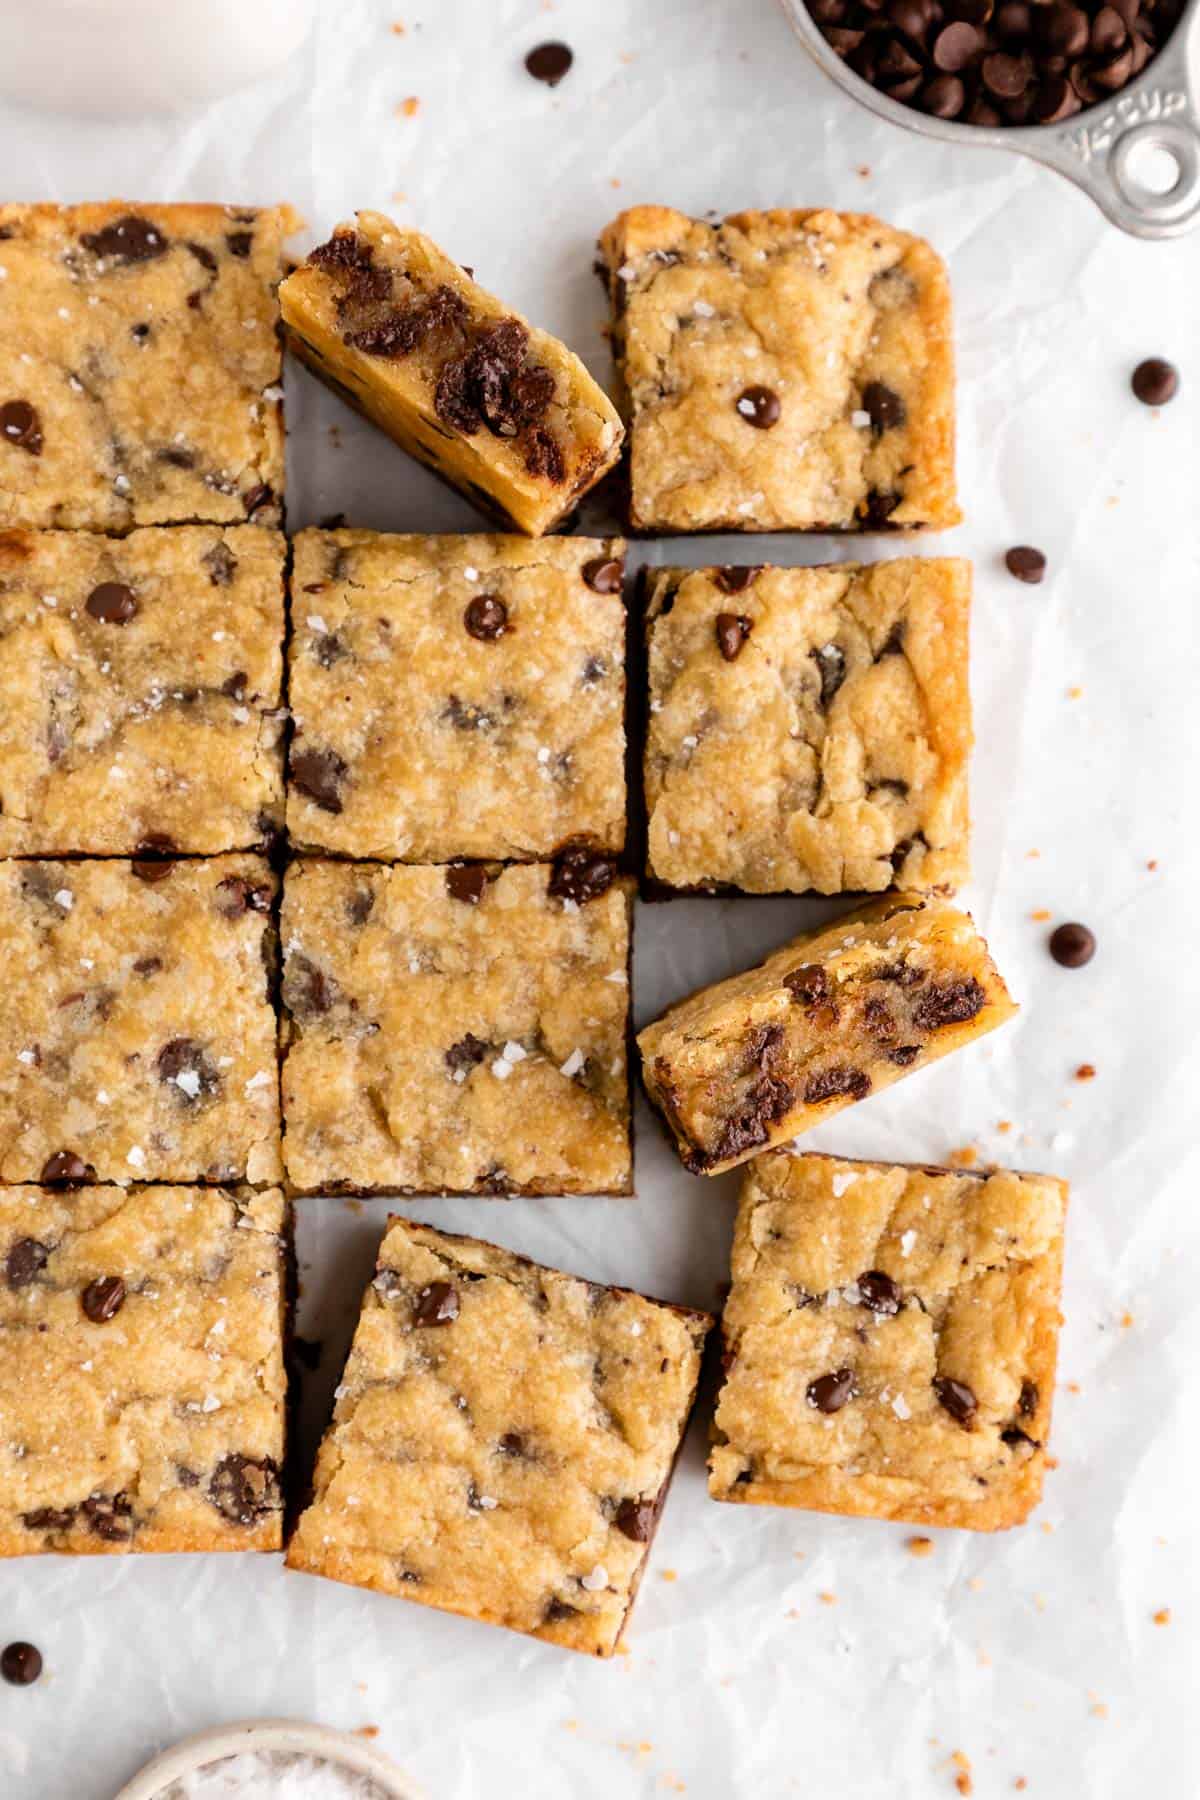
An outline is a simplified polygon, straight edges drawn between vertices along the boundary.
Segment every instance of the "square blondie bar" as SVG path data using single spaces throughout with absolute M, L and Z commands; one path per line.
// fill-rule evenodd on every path
M 276 879 L 262 858 L 234 855 L 204 860 L 0 861 L 0 964 L 15 972 L 0 1019 L 0 1182 L 273 1181 L 281 1175 L 276 1027 L 269 990 L 275 950 L 271 913 Z
M 542 1267 L 506 1249 L 393 1217 L 385 1236 L 318 1461 L 312 1499 L 288 1545 L 287 1565 L 506 1627 L 585 1653 L 611 1656 L 628 1618 L 695 1394 L 709 1316 Z
M 421 867 L 298 861 L 286 872 L 281 922 L 286 1045 L 282 1077 L 287 1175 L 301 1191 L 358 1190 L 551 1194 L 630 1192 L 632 1169 L 626 1052 L 630 889 L 609 858 L 571 851 L 553 865 Z
M 501 521 L 535 537 L 554 528 L 617 460 L 624 433 L 617 410 L 567 346 L 512 312 L 426 237 L 373 212 L 359 212 L 355 224 L 343 224 L 281 285 L 280 301 L 292 348 L 320 379 L 408 451 Z
M 281 368 L 276 289 L 280 278 L 283 240 L 299 223 L 288 207 L 259 209 L 204 205 L 137 205 L 116 201 L 67 207 L 13 204 L 0 206 L 0 526 L 59 527 L 122 532 L 134 526 L 192 521 L 281 523 L 284 480 Z
M 776 1153 L 755 1160 L 744 1177 L 733 1248 L 732 1287 L 724 1314 L 726 1374 L 717 1404 L 709 1482 L 713 1498 L 986 1530 L 1019 1524 L 1041 1498 L 1056 1365 L 1067 1184 L 1053 1177 L 998 1169 L 985 1173 Z
M 460 858 L 547 859 L 574 841 L 617 852 L 625 839 L 625 609 L 622 597 L 623 545 L 619 540 L 549 539 L 474 535 L 415 537 L 342 530 L 302 532 L 295 542 L 290 698 L 295 730 L 291 751 L 288 816 L 291 839 L 302 847 L 357 857 L 424 863 Z
M 710 224 L 665 207 L 641 206 L 621 214 L 601 235 L 600 254 L 612 301 L 614 350 L 630 432 L 631 525 L 643 531 L 868 531 L 946 527 L 959 522 L 954 470 L 953 353 L 949 286 L 944 265 L 927 243 L 868 216 L 820 210 L 745 211 Z
M 0 1187 L 0 1557 L 48 1551 L 93 1554 L 281 1548 L 285 1404 L 284 1342 L 287 1299 L 284 1198 L 278 1189 L 83 1186 L 72 1189 Z
M 1 532 L 0 542 L 0 854 L 131 854 L 147 841 L 198 854 L 261 847 L 283 826 L 282 671 L 284 538 L 277 532 L 243 526 L 145 528 L 120 539 L 82 532 Z
M 903 558 L 870 566 L 849 564 L 826 568 L 656 568 L 645 575 L 650 708 L 644 766 L 650 878 L 675 889 L 731 888 L 749 892 L 870 892 L 890 887 L 951 892 L 967 875 L 967 765 L 972 738 L 968 670 L 970 565 L 960 560 Z
M 1017 1010 L 971 918 L 939 899 L 902 894 L 877 900 L 783 946 L 759 966 L 695 993 L 674 1006 L 637 1036 L 647 1094 L 660 1110 L 685 1165 L 699 1174 L 718 1174 L 763 1150 L 791 1140 L 837 1112 L 1005 1023 Z

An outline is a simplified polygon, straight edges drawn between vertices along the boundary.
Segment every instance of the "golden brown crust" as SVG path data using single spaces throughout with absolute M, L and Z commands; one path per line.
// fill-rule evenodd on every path
M 816 209 L 739 212 L 713 225 L 662 207 L 637 207 L 619 216 L 600 236 L 614 307 L 613 339 L 631 431 L 631 522 L 637 530 L 940 529 L 960 521 L 954 479 L 953 350 L 949 286 L 944 265 L 927 243 L 868 216 Z M 769 429 L 755 429 L 737 416 L 737 396 L 745 389 L 767 388 L 783 406 Z M 871 410 L 870 385 L 884 385 L 888 415 Z
M 481 1241 L 392 1217 L 317 1463 L 314 1496 L 288 1545 L 288 1566 L 403 1597 L 599 1656 L 612 1655 L 623 1629 L 695 1392 L 709 1315 L 655 1302 L 625 1289 L 597 1286 Z
M 733 1251 L 733 1285 L 724 1316 L 726 1378 L 716 1406 L 709 1492 L 719 1499 L 991 1531 L 1023 1522 L 1042 1494 L 1056 1365 L 1067 1184 L 1053 1177 L 996 1170 L 982 1174 L 777 1152 L 754 1162 L 744 1179 Z M 840 1405 L 824 1412 L 813 1398 L 815 1385 L 838 1370 L 851 1389 Z M 938 1395 L 947 1380 L 958 1387 L 948 1406 Z
M 645 753 L 649 873 L 671 888 L 730 887 L 749 892 L 869 892 L 894 887 L 950 893 L 967 877 L 967 765 L 972 738 L 968 679 L 970 564 L 958 559 L 904 558 L 877 564 L 751 571 L 656 568 L 647 577 L 650 712 Z

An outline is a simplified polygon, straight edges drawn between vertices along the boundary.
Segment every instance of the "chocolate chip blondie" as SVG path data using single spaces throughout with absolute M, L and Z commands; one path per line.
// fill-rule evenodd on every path
M 941 900 L 904 894 L 875 901 L 783 946 L 758 967 L 692 994 L 638 1034 L 648 1098 L 660 1109 L 685 1165 L 698 1174 L 715 1174 L 802 1133 L 842 1109 L 1005 1023 L 1017 1010 L 971 918 Z
M 951 892 L 967 875 L 967 765 L 971 743 L 968 667 L 970 565 L 961 560 L 904 558 L 871 566 L 849 564 L 826 568 L 657 568 L 645 577 L 650 703 L 645 759 L 649 875 L 669 887 L 830 893 L 901 889 Z
M 822 210 L 743 212 L 711 225 L 667 208 L 642 206 L 623 213 L 601 235 L 600 253 L 613 304 L 613 340 L 631 443 L 631 524 L 646 531 L 871 531 L 951 526 L 961 518 L 955 498 L 952 329 L 949 287 L 943 263 L 926 243 L 870 217 Z
M 208 853 L 263 845 L 283 826 L 282 687 L 284 539 L 274 531 L 244 527 L 154 527 L 117 539 L 81 532 L 0 531 L 0 854 L 129 854 L 146 840 L 169 841 L 183 852 Z
M 146 855 L 134 859 L 86 862 L 0 861 L 0 964 L 15 973 L 0 1019 L 0 1182 L 273 1181 L 281 1175 L 276 1027 L 270 993 L 275 940 L 270 915 L 276 882 L 266 861 L 242 854 L 187 862 Z
M 625 837 L 623 543 L 562 537 L 539 543 L 511 536 L 397 536 L 342 530 L 302 532 L 295 541 L 290 697 L 295 730 L 291 748 L 288 817 L 293 842 L 356 857 L 433 863 L 454 857 L 544 860 L 572 841 L 620 851 Z
M 573 352 L 505 307 L 426 237 L 373 212 L 359 212 L 356 225 L 343 224 L 281 285 L 280 300 L 291 346 L 319 378 L 414 456 L 432 468 L 500 521 L 536 537 L 555 527 L 618 458 L 624 433 L 616 410 Z
M 255 209 L 191 204 L 134 206 L 120 201 L 72 206 L 0 205 L 0 526 L 63 527 L 122 532 L 133 526 L 200 520 L 276 525 L 281 521 L 284 474 L 280 340 L 276 297 L 283 241 L 298 225 L 290 208 Z
M 286 1047 L 282 1079 L 287 1173 L 298 1190 L 415 1191 L 549 1194 L 629 1192 L 632 1172 L 626 1053 L 630 883 L 616 879 L 613 861 L 587 849 L 566 852 L 555 865 L 414 867 L 299 861 L 286 872 L 281 924 Z
M 316 1469 L 314 1495 L 288 1545 L 287 1566 L 393 1594 L 599 1656 L 611 1655 L 626 1624 L 695 1394 L 709 1316 L 551 1270 L 495 1246 L 393 1217 L 385 1236 Z
M 733 1284 L 724 1312 L 725 1380 L 717 1401 L 709 1489 L 716 1499 L 991 1530 L 1020 1523 L 1041 1498 L 1056 1364 L 1066 1185 L 1055 1177 L 998 1170 L 976 1173 L 783 1153 L 758 1158 L 747 1171 L 742 1188 L 732 1259 Z
M 283 1195 L 276 1189 L 84 1186 L 72 1189 L 0 1187 L 0 1555 L 278 1549 L 281 1545 L 281 1486 L 285 1416 L 284 1331 L 286 1296 Z

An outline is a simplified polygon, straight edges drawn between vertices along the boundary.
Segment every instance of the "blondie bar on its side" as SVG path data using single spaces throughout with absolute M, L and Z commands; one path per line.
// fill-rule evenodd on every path
M 731 888 L 749 892 L 870 892 L 890 887 L 951 893 L 967 874 L 967 764 L 972 740 L 968 672 L 970 565 L 958 559 L 903 558 L 873 565 L 806 568 L 654 568 L 645 576 L 650 708 L 644 761 L 650 878 L 674 889 Z
M 715 1498 L 992 1531 L 1022 1522 L 1041 1497 L 1055 1376 L 1067 1186 L 1055 1177 L 1002 1170 L 980 1173 L 775 1152 L 754 1161 L 744 1177 L 733 1251 L 731 1291 L 724 1312 L 725 1380 L 717 1401 L 709 1489 Z
M 743 212 L 709 224 L 668 208 L 641 205 L 620 215 L 602 234 L 599 247 L 612 301 L 614 350 L 631 437 L 631 525 L 643 531 L 869 531 L 947 527 L 959 522 L 954 469 L 954 385 L 950 293 L 945 267 L 927 243 L 868 216 L 810 209 Z
M 971 918 L 943 901 L 908 893 L 876 901 L 786 945 L 757 967 L 697 992 L 674 1006 L 637 1036 L 647 1093 L 666 1121 L 683 1162 L 696 1173 L 715 1174 L 802 1133 L 830 1116 L 1006 1022 L 1017 1010 Z
M 313 1497 L 288 1545 L 287 1566 L 411 1599 L 598 1656 L 611 1655 L 626 1624 L 694 1398 L 709 1316 L 545 1268 L 505 1249 L 393 1217 L 385 1236 L 316 1468 Z
M 0 1187 L 0 1555 L 278 1549 L 281 1544 L 285 1409 L 285 1203 L 278 1189 L 81 1186 L 73 1188 Z
M 426 237 L 373 212 L 359 212 L 355 224 L 343 224 L 282 284 L 280 299 L 291 345 L 317 376 L 398 443 L 503 522 L 535 537 L 555 527 L 617 459 L 624 434 L 616 409 L 571 350 L 506 307 Z
M 261 209 L 207 205 L 144 205 L 117 201 L 76 206 L 0 205 L 0 527 L 60 527 L 122 532 L 134 526 L 193 521 L 281 523 L 284 475 L 280 337 L 276 292 L 282 269 L 282 243 L 299 222 L 288 207 Z

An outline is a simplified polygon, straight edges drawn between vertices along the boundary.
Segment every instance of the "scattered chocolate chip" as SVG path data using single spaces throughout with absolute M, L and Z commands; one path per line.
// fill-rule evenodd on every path
M 865 1071 L 848 1065 L 833 1065 L 810 1076 L 805 1086 L 803 1097 L 805 1105 L 816 1105 L 834 1098 L 848 1097 L 853 1100 L 859 1100 L 871 1091 L 871 1078 Z
M 1080 968 L 1091 961 L 1096 949 L 1096 940 L 1092 931 L 1082 923 L 1068 922 L 1057 927 L 1048 940 L 1050 952 L 1055 961 L 1065 968 Z
M 755 385 L 742 390 L 735 403 L 737 413 L 748 423 L 757 429 L 766 430 L 778 423 L 782 413 L 782 406 L 778 395 L 770 388 Z
M 557 86 L 571 68 L 574 59 L 573 52 L 565 43 L 550 41 L 535 46 L 526 54 L 524 65 L 528 73 L 535 79 L 551 87 Z
M 783 983 L 795 1002 L 810 1007 L 822 1005 L 829 1001 L 831 994 L 831 985 L 827 971 L 819 965 L 803 965 L 783 975 Z
M 889 430 L 903 427 L 907 418 L 907 410 L 903 398 L 882 382 L 872 380 L 862 390 L 862 407 L 869 414 L 871 427 L 874 435 L 879 436 Z M 952 25 L 947 31 L 957 29 Z
M 40 456 L 43 448 L 43 437 L 39 413 L 33 405 L 22 399 L 14 399 L 0 404 L 0 435 L 7 442 L 34 456 Z
M 88 614 L 101 623 L 123 625 L 135 616 L 139 609 L 137 600 L 131 588 L 120 582 L 104 582 L 92 589 L 85 604 Z
M 844 682 L 846 670 L 845 654 L 838 645 L 830 643 L 815 649 L 811 652 L 819 671 L 821 687 L 820 700 L 823 709 L 828 706 Z
M 620 593 L 623 584 L 624 564 L 620 559 L 598 558 L 591 560 L 584 565 L 582 572 L 585 583 L 595 591 L 605 594 Z
M 220 1077 L 217 1068 L 200 1043 L 189 1037 L 177 1037 L 163 1044 L 156 1059 L 156 1071 L 160 1082 L 173 1085 L 187 1104 L 194 1105 L 214 1094 L 220 1086 Z
M 436 1281 L 425 1286 L 418 1292 L 413 1318 L 414 1326 L 431 1328 L 450 1324 L 458 1318 L 460 1309 L 458 1292 L 450 1282 Z
M 1009 573 L 1019 580 L 1028 584 L 1039 584 L 1043 580 L 1047 565 L 1047 560 L 1043 552 L 1031 546 L 1016 546 L 1005 552 L 1005 563 Z
M 465 608 L 463 617 L 466 630 L 475 639 L 485 642 L 499 639 L 508 629 L 508 611 L 504 602 L 496 596 L 489 594 L 482 594 L 474 597 Z
M 859 1275 L 857 1282 L 863 1305 L 879 1316 L 892 1316 L 899 1312 L 901 1301 L 900 1289 L 894 1279 L 882 1271 L 872 1270 Z
M 131 860 L 131 873 L 138 879 L 148 884 L 155 884 L 167 878 L 172 873 L 179 848 L 168 835 L 161 833 L 151 833 L 142 839 L 137 847 Z
M 616 864 L 612 857 L 585 846 L 571 846 L 561 852 L 555 862 L 548 884 L 548 894 L 581 905 L 603 895 L 611 886 L 616 876 Z
M 1137 399 L 1147 406 L 1156 407 L 1164 405 L 1173 399 L 1179 387 L 1179 371 L 1170 363 L 1160 358 L 1150 358 L 1139 363 L 1133 372 L 1131 379 L 1132 390 Z
M 747 616 L 723 612 L 717 615 L 715 626 L 716 641 L 722 658 L 728 663 L 736 660 L 753 628 L 753 621 Z
M 296 749 L 293 744 L 289 762 L 291 780 L 295 787 L 324 811 L 336 815 L 343 811 L 342 787 L 348 772 L 348 765 L 333 749 Z
M 1037 1383 L 1027 1379 L 1022 1382 L 1018 1402 L 1018 1413 L 1024 1417 L 1032 1417 L 1037 1411 L 1040 1397 Z
M 106 1276 L 95 1279 L 84 1288 L 81 1297 L 82 1310 L 91 1322 L 101 1324 L 111 1321 L 123 1306 L 126 1296 L 125 1281 L 119 1276 Z
M 653 1535 L 658 1510 L 655 1501 L 646 1499 L 626 1498 L 619 1504 L 614 1521 L 616 1528 L 632 1541 L 639 1543 L 647 1543 Z
M 23 1641 L 16 1641 L 6 1645 L 0 1653 L 0 1675 L 7 1684 L 18 1686 L 28 1686 L 37 1681 L 43 1670 L 43 1657 L 33 1644 Z
M 272 1458 L 255 1459 L 236 1452 L 224 1456 L 214 1469 L 208 1485 L 208 1497 L 218 1512 L 231 1523 L 244 1527 L 254 1526 L 271 1513 L 279 1510 L 282 1502 L 278 1466 Z
M 95 1178 L 94 1169 L 74 1151 L 63 1149 L 52 1154 L 42 1167 L 40 1182 L 45 1185 L 64 1183 L 73 1185 L 91 1183 Z
M 470 905 L 478 905 L 488 883 L 487 869 L 481 864 L 454 864 L 447 867 L 445 873 L 446 887 L 452 898 Z
M 816 1378 L 808 1384 L 806 1394 L 807 1404 L 824 1414 L 832 1414 L 841 1410 L 855 1394 L 854 1372 L 846 1367 Z
M 938 1401 L 957 1423 L 968 1428 L 972 1427 L 977 1411 L 977 1399 L 972 1389 L 965 1383 L 946 1377 L 934 1377 L 933 1388 Z
M 714 571 L 713 578 L 715 584 L 724 594 L 731 595 L 742 592 L 755 581 L 761 570 L 762 565 L 749 565 L 747 566 L 721 566 Z
M 6 1257 L 5 1270 L 7 1283 L 10 1288 L 16 1290 L 30 1285 L 45 1266 L 51 1252 L 51 1247 L 33 1238 L 24 1237 L 15 1241 L 10 1247 Z
M 84 247 L 100 258 L 115 260 L 122 265 L 152 260 L 164 255 L 168 248 L 168 240 L 150 221 L 140 215 L 129 214 L 106 226 L 96 233 L 84 234 L 81 240 Z

